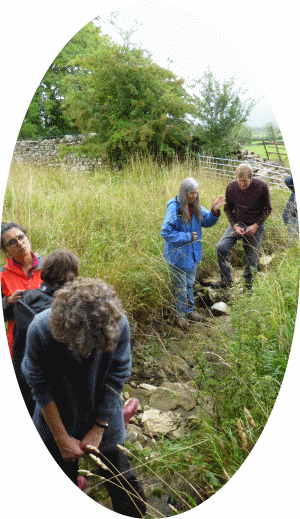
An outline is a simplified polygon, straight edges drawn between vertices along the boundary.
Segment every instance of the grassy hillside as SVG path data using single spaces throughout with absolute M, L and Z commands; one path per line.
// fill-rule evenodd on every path
M 213 198 L 225 192 L 227 182 L 212 176 L 208 177 L 188 163 L 182 165 L 175 163 L 168 168 L 160 167 L 150 162 L 134 162 L 120 173 L 106 169 L 92 173 L 13 167 L 9 175 L 3 210 L 2 220 L 19 222 L 28 229 L 34 249 L 44 256 L 56 248 L 65 247 L 75 252 L 81 259 L 81 276 L 101 277 L 114 285 L 122 300 L 131 324 L 134 338 L 161 355 L 170 348 L 174 331 L 169 327 L 164 329 L 164 311 L 172 305 L 172 288 L 170 276 L 163 258 L 163 241 L 159 233 L 168 200 L 177 194 L 181 180 L 192 175 L 199 181 L 201 203 L 209 210 Z M 199 414 L 181 440 L 164 439 L 158 442 L 162 463 L 156 456 L 154 470 L 165 480 L 179 472 L 207 496 L 212 495 L 228 481 L 247 457 L 264 428 L 277 397 L 287 364 L 293 336 L 297 307 L 299 279 L 299 247 L 296 242 L 289 246 L 287 229 L 283 224 L 282 213 L 288 198 L 288 192 L 271 188 L 273 211 L 266 223 L 262 249 L 262 253 L 273 255 L 273 262 L 269 268 L 257 276 L 252 297 L 235 292 L 231 303 L 231 317 L 229 325 L 224 327 L 217 319 L 205 336 L 189 332 L 176 342 L 176 353 L 187 349 L 196 361 L 196 382 L 214 401 L 217 418 L 204 420 Z M 203 258 L 199 267 L 199 274 L 219 274 L 214 247 L 229 223 L 223 212 L 219 221 L 213 228 L 203 230 Z M 242 268 L 242 248 L 237 246 L 233 255 L 234 268 Z M 216 361 L 208 360 L 207 351 Z M 139 453 L 140 461 L 144 462 L 143 453 Z M 161 328 L 165 331 L 158 337 L 157 333 Z M 193 478 L 190 470 L 193 464 Z
M 151 314 L 161 315 L 163 306 L 170 300 L 170 279 L 163 257 L 163 241 L 160 235 L 161 224 L 165 213 L 167 201 L 177 194 L 181 181 L 188 176 L 194 176 L 199 180 L 201 204 L 210 209 L 212 199 L 225 191 L 226 181 L 204 177 L 200 170 L 194 170 L 189 163 L 183 165 L 175 164 L 169 168 L 160 167 L 150 162 L 136 162 L 119 173 L 104 169 L 98 173 L 75 172 L 42 169 L 38 170 L 22 167 L 13 167 L 9 176 L 3 210 L 3 220 L 19 222 L 28 229 L 34 249 L 44 256 L 58 247 L 65 247 L 75 252 L 81 259 L 81 275 L 102 278 L 113 284 L 124 301 L 127 311 L 134 319 L 143 320 Z M 270 239 L 276 227 L 276 241 L 281 247 L 286 241 L 286 231 L 281 220 L 281 215 L 286 199 L 286 193 L 277 190 L 273 197 L 274 212 L 267 223 L 265 247 L 271 253 L 275 245 Z M 227 218 L 222 214 L 219 223 L 212 228 L 204 230 L 203 236 L 204 254 L 201 268 L 207 271 L 216 271 L 215 245 L 227 225 Z

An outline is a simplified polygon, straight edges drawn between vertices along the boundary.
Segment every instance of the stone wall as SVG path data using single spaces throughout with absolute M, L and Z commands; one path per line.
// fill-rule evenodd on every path
M 35 166 L 60 167 L 71 170 L 92 170 L 96 167 L 101 164 L 101 159 L 92 159 L 86 156 L 80 157 L 73 153 L 68 154 L 63 157 L 59 157 L 59 149 L 62 144 L 69 146 L 77 146 L 88 137 L 96 134 L 89 134 L 85 135 L 67 135 L 61 138 L 57 138 L 41 140 L 27 140 L 17 141 L 12 158 L 12 164 L 25 164 Z

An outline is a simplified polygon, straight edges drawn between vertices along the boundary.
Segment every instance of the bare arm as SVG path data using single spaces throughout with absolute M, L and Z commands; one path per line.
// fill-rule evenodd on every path
M 63 424 L 57 407 L 54 401 L 51 402 L 41 409 L 45 420 L 51 432 L 63 458 L 66 461 L 74 461 L 85 454 L 84 450 L 80 446 L 80 441 L 70 436 L 67 432 Z
M 104 431 L 104 427 L 103 429 L 98 427 L 99 426 L 94 425 L 87 433 L 84 437 L 83 439 L 80 443 L 80 448 L 85 451 L 88 445 L 92 445 L 98 449 L 101 442 Z

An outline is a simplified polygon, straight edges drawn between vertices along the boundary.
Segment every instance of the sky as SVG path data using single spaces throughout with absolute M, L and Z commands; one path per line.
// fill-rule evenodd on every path
M 145 45 L 151 52 L 159 36 L 165 38 L 158 49 L 174 61 L 174 73 L 181 75 L 183 68 L 191 77 L 203 71 L 197 67 L 208 57 L 205 48 L 209 49 L 211 65 L 223 73 L 247 78 L 249 87 L 253 91 L 259 86 L 259 91 L 264 93 L 280 127 L 286 144 L 297 193 L 300 189 L 298 164 L 300 107 L 297 101 L 299 97 L 299 36 L 297 4 L 292 0 L 287 0 L 278 8 L 272 0 L 253 0 L 245 5 L 238 0 L 195 2 L 188 0 L 165 0 L 152 5 L 150 11 L 156 12 L 156 19 L 150 23 L 149 9 L 143 21 L 152 27 L 152 35 L 144 27 Z M 100 14 L 104 19 L 112 11 L 129 5 L 136 15 L 140 10 L 140 2 L 121 0 L 87 0 L 80 2 L 53 0 L 49 3 L 41 0 L 16 1 L 3 3 L 1 14 L 2 23 L 0 35 L 2 53 L 1 58 L 2 77 L 0 82 L 1 108 L 0 140 L 1 150 L 1 207 L 14 146 L 25 114 L 38 83 L 55 57 L 71 37 L 87 23 Z M 299 322 L 298 318 L 289 363 L 278 398 L 264 431 L 251 454 L 232 478 L 217 494 L 201 505 L 201 519 L 238 519 L 295 517 L 298 506 L 298 487 L 300 459 L 298 446 L 300 425 L 298 409 L 300 352 L 299 347 Z M 27 513 L 33 519 L 49 519 L 65 517 L 75 519 L 99 514 L 99 506 L 80 492 L 56 467 L 54 461 L 49 458 L 28 416 L 18 391 L 8 350 L 3 322 L 0 321 L 1 335 L 0 360 L 1 448 L 1 505 L 2 516 L 14 518 Z M 101 517 L 115 518 L 115 514 L 101 508 Z M 199 508 L 187 513 L 190 519 L 199 517 Z M 30 187 L 33 178 L 24 178 L 24 190 Z M 193 63 L 190 59 L 191 55 L 199 56 Z M 180 12 L 175 21 L 173 15 Z
M 154 2 L 125 6 L 118 11 L 117 16 L 102 15 L 97 23 L 104 34 L 109 34 L 115 42 L 119 43 L 123 42 L 119 29 L 133 32 L 130 41 L 138 47 L 148 51 L 151 55 L 154 62 L 165 68 L 169 68 L 178 77 L 184 78 L 187 84 L 192 84 L 193 80 L 199 80 L 209 68 L 220 83 L 233 79 L 236 87 L 245 91 L 242 100 L 253 99 L 256 104 L 248 118 L 247 125 L 252 126 L 263 126 L 268 123 L 276 123 L 276 117 L 266 96 L 260 87 L 259 80 L 251 70 L 243 58 L 224 34 L 218 30 L 212 25 L 191 11 L 176 6 L 171 9 L 168 5 Z M 110 22 L 111 18 L 115 22 L 113 26 Z M 254 54 L 253 60 L 257 59 Z

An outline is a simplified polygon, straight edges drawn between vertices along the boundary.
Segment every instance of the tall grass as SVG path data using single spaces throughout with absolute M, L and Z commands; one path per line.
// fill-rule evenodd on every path
M 70 172 L 48 169 L 31 169 L 27 167 L 13 167 L 9 176 L 4 203 L 2 219 L 20 222 L 29 230 L 33 249 L 44 255 L 59 247 L 65 247 L 78 254 L 81 260 L 81 275 L 102 278 L 114 285 L 124 302 L 127 312 L 135 319 L 143 321 L 148 316 L 154 314 L 161 315 L 163 307 L 168 304 L 171 298 L 169 274 L 163 258 L 163 241 L 160 235 L 161 224 L 166 210 L 167 201 L 178 193 L 180 183 L 186 176 L 195 176 L 200 182 L 201 203 L 207 208 L 211 207 L 212 197 L 224 192 L 224 183 L 220 181 L 210 182 L 202 176 L 199 170 L 194 170 L 190 163 L 183 164 L 174 163 L 170 168 L 162 167 L 150 161 L 135 161 L 120 172 L 104 169 L 94 173 L 78 172 Z M 213 228 L 205 230 L 204 241 L 211 244 L 215 243 L 218 231 Z
M 4 202 L 2 220 L 19 222 L 28 229 L 34 250 L 45 256 L 56 248 L 67 247 L 81 258 L 81 276 L 100 277 L 114 285 L 123 302 L 134 332 L 140 326 L 146 328 L 145 340 L 160 352 L 170 350 L 167 336 L 150 336 L 151 325 L 163 322 L 164 310 L 172 305 L 172 289 L 170 275 L 163 258 L 163 241 L 160 235 L 161 224 L 165 214 L 167 201 L 175 196 L 183 179 L 191 175 L 199 181 L 201 203 L 209 210 L 211 206 L 212 198 L 224 193 L 227 181 L 213 176 L 206 176 L 192 163 L 174 163 L 167 168 L 146 160 L 135 160 L 120 172 L 104 168 L 91 173 L 13 166 L 10 172 Z M 136 453 L 141 464 L 168 484 L 179 475 L 188 482 L 183 499 L 185 509 L 201 502 L 219 489 L 233 475 L 250 452 L 262 431 L 276 400 L 285 371 L 293 336 L 297 308 L 299 273 L 299 247 L 296 242 L 291 247 L 288 243 L 288 233 L 281 216 L 289 195 L 285 192 L 271 187 L 273 211 L 266 223 L 262 249 L 262 254 L 272 254 L 273 261 L 269 269 L 259 273 L 255 282 L 255 290 L 251 297 L 235 292 L 231 305 L 231 321 L 228 328 L 215 319 L 214 334 L 210 343 L 200 335 L 191 333 L 176 344 L 179 351 L 185 351 L 188 345 L 196 361 L 196 380 L 199 390 L 199 405 L 202 394 L 209 395 L 214 401 L 216 415 L 204 417 L 202 413 L 194 417 L 181 440 L 163 439 L 158 443 L 156 457 L 152 460 L 147 453 Z M 201 275 L 219 275 L 214 247 L 229 223 L 223 212 L 216 226 L 203 230 L 203 258 L 198 270 Z M 231 256 L 234 267 L 242 267 L 242 248 L 238 244 Z M 180 509 L 177 493 L 173 503 L 175 509 Z

